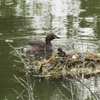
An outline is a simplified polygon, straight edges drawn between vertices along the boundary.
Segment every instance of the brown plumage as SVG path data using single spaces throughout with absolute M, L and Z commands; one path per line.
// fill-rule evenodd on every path
M 30 46 L 30 47 L 26 49 L 26 53 L 35 54 L 44 53 L 48 53 L 46 52 L 52 53 L 53 51 L 53 47 L 51 41 L 56 38 L 60 39 L 58 38 L 60 37 L 58 37 L 54 34 L 48 34 L 45 39 L 45 42 L 44 42 L 40 40 L 31 41 L 28 43 Z

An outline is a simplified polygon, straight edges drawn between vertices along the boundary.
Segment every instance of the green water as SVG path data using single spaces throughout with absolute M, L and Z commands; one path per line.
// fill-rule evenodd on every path
M 40 39 L 44 41 L 45 35 L 52 32 L 61 37 L 59 41 L 54 39 L 53 44 L 57 47 L 62 47 L 64 50 L 69 51 L 89 51 L 95 53 L 99 53 L 100 51 L 100 39 L 99 41 L 100 33 L 100 1 L 98 0 L 87 0 L 89 1 L 83 0 L 66 0 L 62 1 L 62 0 L 57 1 L 49 0 L 48 1 L 44 0 L 43 1 L 39 0 L 33 1 L 35 0 L 22 0 L 24 1 L 18 0 L 13 0 L 15 1 L 9 0 L 10 1 L 5 0 L 1 0 L 0 3 L 0 57 L 0 100 L 4 100 L 2 99 L 6 98 L 9 100 L 17 100 L 17 94 L 12 90 L 14 89 L 21 93 L 24 88 L 18 83 L 17 84 L 16 80 L 13 75 L 15 75 L 18 77 L 25 78 L 24 72 L 19 71 L 23 68 L 23 64 L 14 61 L 19 58 L 14 56 L 12 52 L 12 48 L 9 46 L 7 42 L 4 41 L 8 40 L 12 40 L 11 44 L 15 47 L 23 47 L 27 44 L 30 39 Z M 62 86 L 63 81 L 67 86 L 68 82 L 67 81 L 59 80 L 46 80 L 40 81 L 40 79 L 36 79 L 35 82 L 34 92 L 34 96 L 35 100 L 66 100 L 66 98 L 58 91 L 58 87 L 64 95 L 69 99 L 71 99 L 71 95 L 69 91 Z M 100 91 L 100 80 L 99 76 L 98 76 L 87 80 L 86 78 L 85 83 L 86 84 L 87 84 L 99 99 L 100 97 L 99 95 Z M 78 89 L 80 89 L 79 85 L 76 81 L 75 83 L 74 81 L 76 94 L 81 96 L 78 98 L 83 98 L 83 100 L 91 100 L 91 94 L 87 92 L 89 91 L 86 89 L 82 89 L 85 90 L 81 93 Z M 74 44 L 74 49 L 73 47 Z

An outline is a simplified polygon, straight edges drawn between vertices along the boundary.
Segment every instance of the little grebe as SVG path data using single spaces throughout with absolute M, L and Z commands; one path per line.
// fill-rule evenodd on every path
M 45 42 L 38 40 L 31 41 L 28 43 L 30 46 L 31 47 L 26 50 L 26 53 L 35 54 L 37 54 L 40 53 L 38 54 L 43 53 L 51 52 L 52 54 L 53 50 L 53 47 L 51 41 L 56 38 L 60 39 L 58 38 L 60 37 L 58 37 L 54 34 L 48 34 L 45 39 Z
M 61 57 L 65 57 L 66 56 L 66 52 L 61 49 L 63 48 L 58 48 L 57 51 L 58 49 L 58 53 L 57 54 Z

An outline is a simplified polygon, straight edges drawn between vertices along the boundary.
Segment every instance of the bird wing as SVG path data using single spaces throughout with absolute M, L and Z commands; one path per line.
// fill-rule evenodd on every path
M 28 44 L 32 46 L 37 46 L 35 45 L 41 46 L 46 44 L 42 41 L 36 41 L 38 40 L 34 41 L 30 41 Z

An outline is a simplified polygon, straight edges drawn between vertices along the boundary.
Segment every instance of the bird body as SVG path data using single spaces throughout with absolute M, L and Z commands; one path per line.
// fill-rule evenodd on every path
M 53 34 L 48 34 L 45 39 L 45 42 L 44 42 L 40 40 L 38 40 L 30 41 L 28 44 L 30 47 L 26 49 L 26 53 L 33 54 L 47 53 L 50 52 L 48 53 L 52 53 L 54 50 L 54 48 L 51 42 L 53 39 L 58 38 L 60 38 Z

